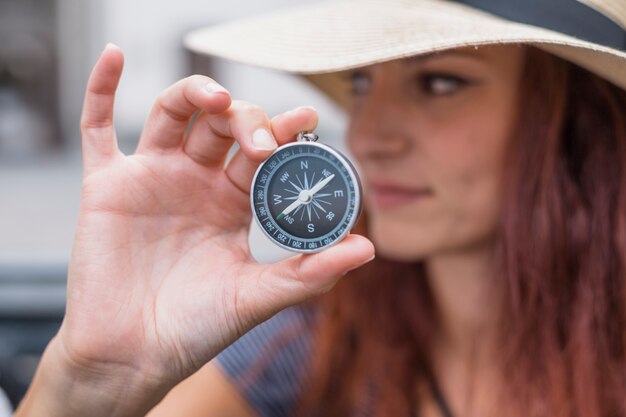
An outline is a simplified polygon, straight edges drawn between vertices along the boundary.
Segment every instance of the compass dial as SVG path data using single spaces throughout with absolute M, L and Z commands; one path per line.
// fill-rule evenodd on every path
M 342 239 L 353 226 L 359 214 L 361 205 L 361 191 L 357 174 L 348 160 L 335 150 L 323 144 L 308 142 L 296 142 L 281 147 L 260 166 L 254 178 L 251 197 L 252 209 L 257 222 L 268 236 L 281 246 L 294 251 L 305 252 L 316 252 Z

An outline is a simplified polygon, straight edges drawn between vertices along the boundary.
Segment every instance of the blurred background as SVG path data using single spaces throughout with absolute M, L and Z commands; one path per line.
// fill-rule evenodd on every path
M 58 328 L 64 314 L 66 274 L 80 194 L 81 172 L 79 122 L 83 91 L 90 68 L 107 42 L 116 43 L 125 51 L 126 63 L 117 98 L 115 120 L 120 146 L 125 153 L 132 153 L 153 100 L 163 89 L 180 78 L 193 73 L 206 73 L 228 88 L 235 98 L 251 101 L 264 107 L 270 116 L 300 105 L 314 105 L 320 113 L 320 126 L 317 132 L 326 142 L 339 147 L 345 122 L 339 109 L 297 77 L 195 55 L 185 50 L 182 44 L 183 35 L 192 29 L 278 8 L 314 2 L 310 0 L 233 0 L 218 2 L 214 0 L 134 0 L 0 0 L 0 385 L 14 405 L 19 401 L 30 381 L 43 349 Z

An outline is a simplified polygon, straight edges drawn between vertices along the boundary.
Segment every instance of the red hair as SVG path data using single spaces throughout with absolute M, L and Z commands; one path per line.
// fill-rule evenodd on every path
M 534 48 L 529 48 L 521 85 L 517 129 L 512 142 L 502 196 L 502 212 L 497 241 L 498 265 L 494 280 L 494 303 L 500 303 L 500 357 L 496 359 L 503 378 L 502 392 L 493 395 L 501 400 L 498 415 L 569 417 L 626 417 L 626 92 L 579 67 Z M 345 417 L 362 408 L 374 416 L 409 416 L 432 378 L 429 341 L 438 324 L 424 266 L 378 259 L 349 275 L 319 301 L 320 315 L 308 380 L 300 413 L 328 417 Z

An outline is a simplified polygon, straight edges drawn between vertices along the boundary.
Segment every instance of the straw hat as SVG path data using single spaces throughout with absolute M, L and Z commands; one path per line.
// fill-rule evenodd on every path
M 304 75 L 340 104 L 345 103 L 349 86 L 340 80 L 342 71 L 384 61 L 460 47 L 502 44 L 531 44 L 578 65 L 626 89 L 626 0 L 334 0 L 284 10 L 194 31 L 185 37 L 185 46 L 198 53 L 213 55 L 243 63 Z

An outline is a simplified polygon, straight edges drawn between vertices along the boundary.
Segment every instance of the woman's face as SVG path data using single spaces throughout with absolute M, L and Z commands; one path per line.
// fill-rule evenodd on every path
M 516 46 L 499 46 L 474 49 L 459 49 L 431 55 L 379 64 L 356 70 L 352 73 L 353 99 L 349 112 L 351 121 L 348 132 L 348 145 L 362 168 L 370 235 L 377 248 L 378 253 L 394 259 L 412 261 L 442 254 L 470 250 L 490 244 L 493 240 L 500 204 L 500 186 L 505 168 L 505 155 L 515 122 L 517 97 L 524 59 L 524 49 Z

